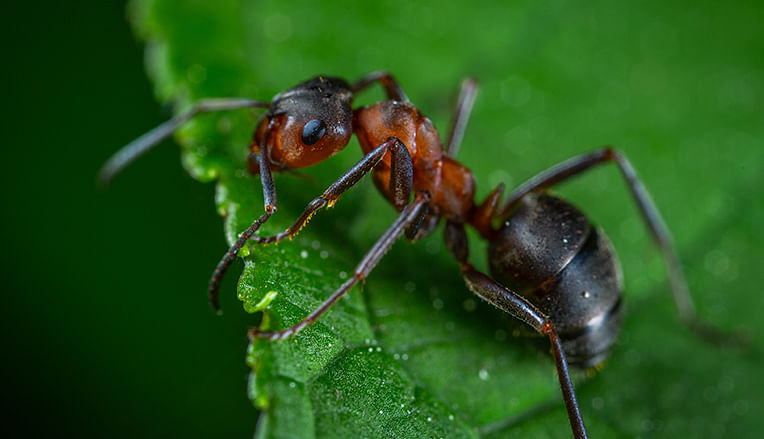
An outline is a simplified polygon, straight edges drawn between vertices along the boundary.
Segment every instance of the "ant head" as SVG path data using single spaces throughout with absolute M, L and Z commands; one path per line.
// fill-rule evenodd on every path
M 271 165 L 276 168 L 298 169 L 316 164 L 337 153 L 347 145 L 352 134 L 352 110 L 351 106 L 353 95 L 350 85 L 343 79 L 319 76 L 298 85 L 275 96 L 271 103 L 268 111 L 256 130 L 252 147 L 254 152 L 259 150 L 260 145 L 265 145 Z

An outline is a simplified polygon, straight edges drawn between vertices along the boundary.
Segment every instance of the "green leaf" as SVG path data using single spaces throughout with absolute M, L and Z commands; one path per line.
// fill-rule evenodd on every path
M 354 79 L 371 70 L 391 69 L 413 100 L 444 131 L 459 78 L 470 74 L 480 79 L 482 87 L 460 157 L 475 173 L 481 197 L 502 181 L 511 186 L 560 161 L 606 143 L 616 144 L 633 161 L 674 233 L 700 314 L 720 327 L 746 326 L 754 335 L 756 348 L 745 351 L 709 346 L 688 333 L 676 320 L 660 262 L 616 169 L 599 169 L 559 189 L 606 229 L 619 250 L 627 279 L 627 318 L 619 341 L 603 372 L 577 378 L 581 408 L 592 437 L 742 437 L 760 430 L 761 348 L 760 304 L 761 258 L 747 250 L 764 244 L 760 190 L 764 181 L 764 122 L 757 106 L 764 89 L 755 6 L 726 9 L 711 1 L 681 12 L 655 0 L 633 11 L 605 1 L 556 10 L 535 2 L 477 8 L 474 4 L 391 2 L 298 3 L 257 5 L 231 0 L 212 2 L 149 0 L 134 2 L 131 12 L 139 34 L 147 43 L 148 67 L 160 100 L 183 108 L 203 97 L 239 96 L 263 99 L 321 72 Z M 357 286 L 316 323 L 293 339 L 278 343 L 256 340 L 246 358 L 253 371 L 248 389 L 254 405 L 263 411 L 257 437 L 568 437 L 570 433 L 546 341 L 515 337 L 512 321 L 470 295 L 437 235 L 417 244 L 398 243 L 367 280 L 363 292 Z M 262 313 L 262 328 L 282 328 L 300 321 L 344 280 L 364 253 L 396 215 L 365 180 L 327 212 L 321 212 L 294 241 L 266 247 L 248 246 L 237 293 L 247 312 Z M 245 172 L 244 159 L 255 120 L 251 112 L 241 111 L 201 117 L 185 126 L 177 137 L 183 147 L 183 164 L 197 179 L 217 182 L 217 209 L 224 217 L 228 243 L 263 211 L 260 183 Z M 305 172 L 307 179 L 288 174 L 277 176 L 279 211 L 261 230 L 265 235 L 283 230 L 301 209 L 361 156 L 354 140 L 340 155 Z M 472 259 L 485 268 L 484 244 L 471 234 Z M 382 96 L 377 90 L 359 99 L 364 104 Z

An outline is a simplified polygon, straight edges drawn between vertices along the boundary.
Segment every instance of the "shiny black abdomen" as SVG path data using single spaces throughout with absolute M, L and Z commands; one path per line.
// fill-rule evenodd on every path
M 504 285 L 527 298 L 552 320 L 563 343 L 563 348 L 570 363 L 586 367 L 592 366 L 604 360 L 618 335 L 622 314 L 621 294 L 623 287 L 622 272 L 612 245 L 602 230 L 592 226 L 584 215 L 574 206 L 559 198 L 546 194 L 532 194 L 525 197 L 500 230 L 497 238 L 491 241 L 488 252 L 492 276 Z

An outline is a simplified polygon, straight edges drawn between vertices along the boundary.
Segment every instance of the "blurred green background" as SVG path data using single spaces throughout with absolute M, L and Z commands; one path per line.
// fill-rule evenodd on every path
M 262 99 L 320 71 L 352 77 L 376 68 L 394 71 L 415 103 L 442 128 L 448 119 L 451 98 L 461 77 L 474 74 L 483 84 L 460 158 L 476 170 L 481 196 L 502 180 L 510 186 L 567 157 L 611 142 L 625 151 L 651 190 L 675 236 L 701 314 L 722 327 L 746 327 L 756 343 L 748 353 L 702 347 L 685 360 L 730 362 L 729 375 L 707 378 L 692 404 L 719 420 L 707 436 L 761 432 L 762 401 L 752 389 L 761 385 L 762 308 L 760 247 L 764 242 L 764 114 L 764 39 L 762 5 L 756 1 L 721 5 L 714 2 L 643 2 L 629 6 L 599 2 L 582 4 L 561 1 L 482 4 L 348 3 L 334 9 L 303 2 L 287 5 L 276 2 L 247 6 L 260 14 L 244 28 L 253 53 L 242 56 L 256 73 L 246 94 Z M 4 338 L 5 398 L 11 403 L 9 427 L 26 436 L 206 437 L 251 435 L 257 418 L 246 396 L 245 327 L 255 321 L 242 313 L 233 295 L 234 275 L 224 284 L 223 318 L 216 318 L 205 303 L 204 290 L 210 272 L 225 247 L 213 199 L 213 185 L 196 183 L 179 165 L 178 149 L 168 144 L 138 162 L 105 192 L 95 188 L 95 172 L 113 150 L 169 116 L 170 110 L 157 105 L 143 65 L 143 45 L 135 41 L 122 2 L 27 3 L 13 5 L 3 27 L 5 90 L 2 255 L 6 311 L 0 323 Z M 608 229 L 623 261 L 630 304 L 627 327 L 650 327 L 659 346 L 662 330 L 675 330 L 660 263 L 645 236 L 616 171 L 600 170 L 562 190 Z M 588 398 L 607 391 L 607 369 L 589 389 Z M 628 339 L 620 358 L 638 365 L 640 353 L 628 349 Z M 645 425 L 645 433 L 672 429 L 670 420 L 663 425 Z M 187 36 L 203 47 L 204 33 Z M 661 319 L 652 318 L 655 304 Z
M 76 2 L 16 3 L 2 31 L 5 47 L 2 73 L 5 85 L 4 145 L 2 255 L 5 310 L 0 323 L 4 340 L 5 388 L 2 395 L 11 403 L 4 428 L 11 426 L 27 438 L 50 434 L 60 437 L 250 437 L 257 419 L 246 396 L 247 368 L 244 363 L 246 319 L 230 293 L 224 300 L 225 318 L 217 318 L 206 303 L 205 284 L 225 245 L 213 202 L 213 186 L 195 183 L 179 165 L 178 150 L 171 145 L 157 151 L 105 191 L 97 189 L 94 178 L 103 161 L 121 145 L 170 115 L 156 104 L 143 64 L 143 46 L 136 42 L 127 21 L 124 2 Z M 227 286 L 229 293 L 235 284 L 233 276 Z

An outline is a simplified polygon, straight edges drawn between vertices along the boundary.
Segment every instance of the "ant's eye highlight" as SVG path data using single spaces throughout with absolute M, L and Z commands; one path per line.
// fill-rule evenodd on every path
M 312 145 L 319 141 L 326 131 L 325 125 L 321 120 L 314 119 L 306 123 L 303 129 L 302 134 L 302 142 L 306 145 Z

